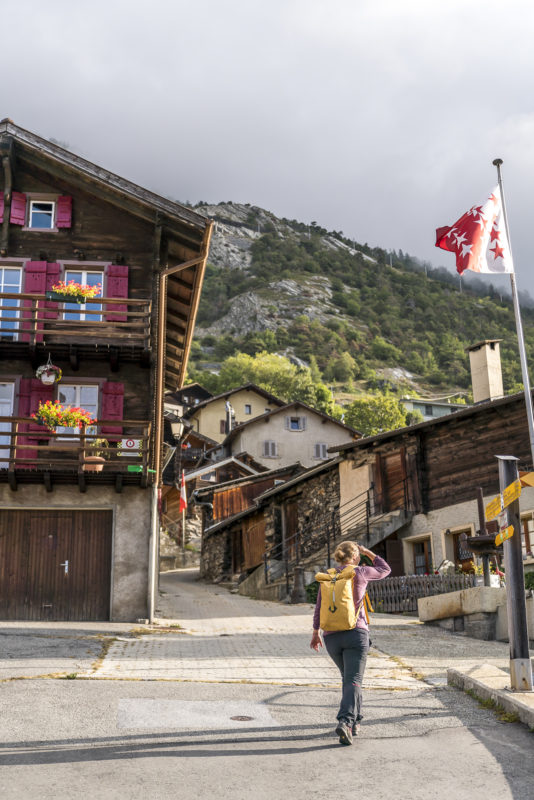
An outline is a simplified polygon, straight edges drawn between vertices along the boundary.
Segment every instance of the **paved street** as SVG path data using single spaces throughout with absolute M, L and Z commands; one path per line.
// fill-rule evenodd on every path
M 422 625 L 414 617 L 373 616 L 373 649 L 369 658 L 364 690 L 365 716 L 361 736 L 350 749 L 339 746 L 333 732 L 339 680 L 327 657 L 309 651 L 310 607 L 261 603 L 197 581 L 193 570 L 162 574 L 158 613 L 162 616 L 156 631 L 131 624 L 3 623 L 0 638 L 0 732 L 0 783 L 4 800 L 103 798 L 201 798 L 211 796 L 244 800 L 290 794 L 296 800 L 324 796 L 334 777 L 348 776 L 348 792 L 374 798 L 466 798 L 531 798 L 534 775 L 532 733 L 522 724 L 501 722 L 492 710 L 445 684 L 446 667 L 482 663 L 506 665 L 509 646 L 494 642 L 480 642 Z

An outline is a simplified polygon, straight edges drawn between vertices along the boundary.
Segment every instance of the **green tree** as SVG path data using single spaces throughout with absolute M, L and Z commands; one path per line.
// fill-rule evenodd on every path
M 345 423 L 359 431 L 365 436 L 375 435 L 382 432 L 406 426 L 406 411 L 400 402 L 393 397 L 385 395 L 376 395 L 354 400 L 345 410 Z

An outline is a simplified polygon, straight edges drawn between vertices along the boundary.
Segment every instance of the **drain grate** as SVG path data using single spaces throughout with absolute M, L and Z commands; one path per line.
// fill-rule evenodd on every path
M 234 716 L 230 717 L 231 720 L 236 721 L 250 721 L 254 719 L 254 717 L 243 715 L 236 715 L 238 716 Z

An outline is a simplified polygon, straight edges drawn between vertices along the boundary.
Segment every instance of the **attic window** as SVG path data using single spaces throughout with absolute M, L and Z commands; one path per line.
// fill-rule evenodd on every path
M 51 201 L 44 201 L 36 200 L 30 202 L 30 206 L 28 223 L 28 227 L 35 229 L 54 229 L 55 202 Z
M 252 413 L 250 404 L 245 404 L 244 409 L 245 409 L 245 413 L 246 415 L 250 415 Z

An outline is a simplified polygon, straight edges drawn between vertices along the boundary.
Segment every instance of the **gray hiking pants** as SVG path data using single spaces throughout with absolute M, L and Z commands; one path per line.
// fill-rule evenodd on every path
M 339 669 L 342 677 L 342 697 L 337 719 L 352 726 L 354 722 L 362 719 L 362 683 L 369 646 L 369 635 L 367 629 L 355 628 L 350 630 L 328 633 L 324 635 L 324 641 L 327 652 Z

